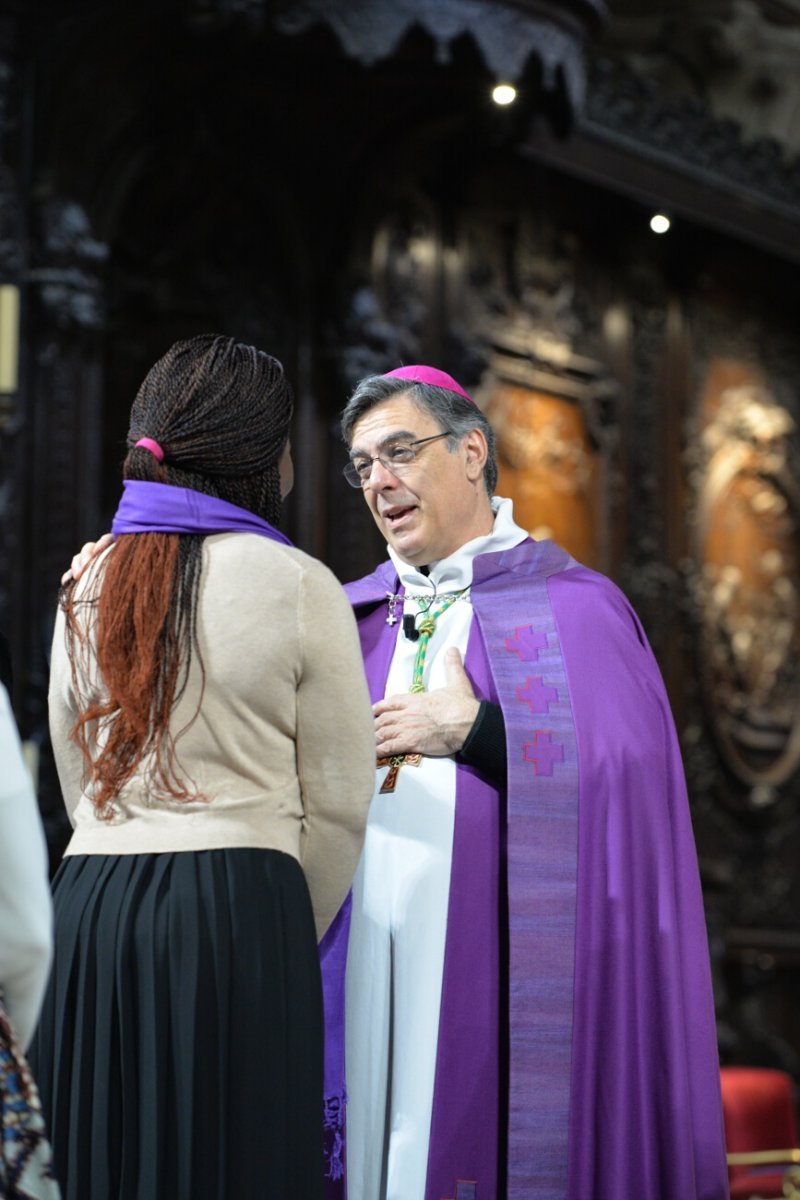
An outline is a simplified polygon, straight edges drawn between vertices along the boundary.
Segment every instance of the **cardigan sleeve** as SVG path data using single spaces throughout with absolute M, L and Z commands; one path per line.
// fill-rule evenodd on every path
M 80 708 L 75 691 L 72 667 L 67 647 L 67 631 L 65 614 L 60 601 L 57 605 L 51 655 L 48 700 L 49 723 L 51 743 L 65 807 L 71 824 L 75 828 L 75 812 L 82 795 L 86 778 L 86 762 L 80 748 L 71 737 Z M 86 696 L 94 698 L 103 693 L 94 652 L 87 648 L 92 638 L 87 637 L 87 643 L 79 653 L 78 668 L 79 686 Z M 97 577 L 113 550 L 112 546 L 107 548 L 91 562 L 75 586 L 74 598 L 90 597 L 96 586 Z M 93 611 L 91 602 L 83 611 Z
M 16 728 L 5 688 L 0 686 L 0 865 L 0 990 L 21 1046 L 25 1048 L 32 1038 L 48 976 L 52 944 L 52 917 L 45 842 L 33 787 L 24 763 Z
M 318 938 L 322 937 L 348 893 L 362 846 L 368 808 L 374 790 L 375 768 L 375 741 L 371 708 L 354 617 L 341 585 L 327 568 L 314 561 L 302 575 L 298 615 L 302 664 L 297 693 L 297 764 L 303 802 L 304 824 L 301 840 L 301 858 L 312 899 Z

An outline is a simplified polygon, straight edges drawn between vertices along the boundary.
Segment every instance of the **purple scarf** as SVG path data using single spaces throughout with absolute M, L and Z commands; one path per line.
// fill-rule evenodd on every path
M 258 534 L 287 545 L 293 545 L 289 539 L 268 522 L 247 510 L 228 502 L 194 490 L 151 481 L 125 480 L 123 484 L 123 495 L 112 523 L 112 532 L 115 536 L 148 532 L 161 532 L 191 534 L 212 534 L 226 532 L 248 532 Z

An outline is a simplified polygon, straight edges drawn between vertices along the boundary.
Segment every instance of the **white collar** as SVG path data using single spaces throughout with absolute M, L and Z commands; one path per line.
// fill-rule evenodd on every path
M 470 587 L 472 580 L 473 561 L 479 555 L 513 548 L 528 537 L 528 532 L 513 522 L 513 500 L 494 496 L 491 502 L 495 518 L 493 528 L 491 532 L 468 541 L 448 557 L 429 565 L 429 574 L 425 575 L 417 568 L 403 561 L 390 546 L 388 551 L 402 584 L 407 591 L 422 595 L 433 595 L 437 593 L 457 591 Z

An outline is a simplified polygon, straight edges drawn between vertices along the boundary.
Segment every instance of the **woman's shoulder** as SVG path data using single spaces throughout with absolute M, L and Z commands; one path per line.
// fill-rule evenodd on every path
M 247 579 L 270 583 L 273 587 L 283 581 L 286 586 L 297 588 L 304 586 L 342 591 L 342 587 L 334 574 L 324 563 L 297 547 L 289 545 L 252 533 L 228 533 L 209 536 L 205 541 L 205 552 L 208 562 L 210 576 L 231 572 L 243 581 Z

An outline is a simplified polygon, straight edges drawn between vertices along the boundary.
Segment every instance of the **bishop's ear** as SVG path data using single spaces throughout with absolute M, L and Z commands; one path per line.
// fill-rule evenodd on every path
M 465 436 L 463 445 L 466 459 L 468 477 L 474 480 L 480 478 L 483 473 L 488 454 L 488 449 L 486 439 L 482 431 L 477 428 L 472 430 Z

